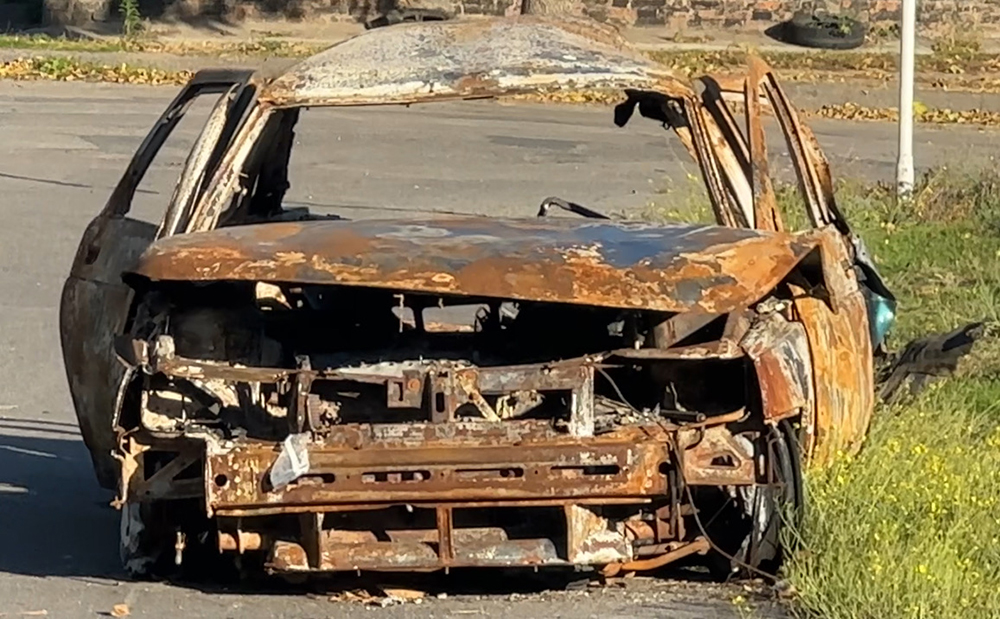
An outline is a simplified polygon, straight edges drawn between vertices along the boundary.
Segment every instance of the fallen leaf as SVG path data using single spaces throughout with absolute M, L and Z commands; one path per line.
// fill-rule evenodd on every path
M 127 604 L 117 604 L 112 607 L 110 614 L 112 617 L 119 618 L 127 616 L 130 614 L 130 610 Z
M 367 590 L 361 589 L 349 590 L 342 591 L 330 596 L 329 599 L 332 602 L 368 602 L 375 598 Z
M 404 601 L 412 601 L 421 599 L 426 596 L 426 592 L 412 589 L 383 589 L 384 594 L 388 597 Z

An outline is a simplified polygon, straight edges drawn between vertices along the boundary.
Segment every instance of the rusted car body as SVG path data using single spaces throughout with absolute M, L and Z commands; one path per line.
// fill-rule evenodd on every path
M 64 292 L 61 324 L 66 367 L 81 427 L 101 483 L 120 492 L 123 560 L 132 572 L 145 572 L 165 556 L 181 563 L 192 544 L 207 543 L 225 555 L 257 558 L 274 573 L 437 569 L 478 566 L 594 566 L 607 574 L 654 568 L 694 553 L 720 557 L 726 571 L 765 569 L 777 559 L 782 508 L 801 505 L 801 461 L 823 464 L 834 452 L 858 448 L 874 407 L 869 298 L 891 299 L 859 242 L 837 211 L 828 164 L 766 66 L 752 59 L 746 79 L 728 85 L 708 78 L 686 83 L 625 48 L 614 32 L 591 23 L 521 19 L 478 22 L 416 24 L 372 31 L 338 45 L 269 81 L 241 72 L 203 71 L 181 92 L 144 142 L 106 207 L 85 233 Z M 627 93 L 614 118 L 622 126 L 635 110 L 674 131 L 702 170 L 718 225 L 656 225 L 612 221 L 578 205 L 548 200 L 587 217 L 500 219 L 474 217 L 357 221 L 327 219 L 282 208 L 294 125 L 304 107 L 403 104 L 597 87 Z M 219 96 L 157 229 L 127 217 L 135 187 L 155 153 L 194 97 Z M 786 137 L 811 227 L 798 233 L 784 230 L 769 176 L 762 109 L 771 109 Z M 745 107 L 745 130 L 724 101 L 735 98 Z M 432 309 L 452 319 L 429 318 Z

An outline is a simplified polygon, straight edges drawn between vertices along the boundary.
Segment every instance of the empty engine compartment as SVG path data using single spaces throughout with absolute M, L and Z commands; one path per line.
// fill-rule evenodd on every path
M 168 283 L 147 290 L 137 316 L 135 334 L 147 340 L 161 370 L 146 374 L 146 409 L 153 412 L 155 430 L 164 430 L 164 417 L 176 419 L 175 430 L 190 423 L 227 426 L 228 431 L 264 440 L 281 440 L 288 434 L 306 430 L 320 434 L 335 425 L 466 421 L 547 420 L 560 430 L 588 436 L 624 422 L 691 421 L 735 411 L 753 404 L 753 369 L 739 352 L 713 356 L 711 347 L 725 337 L 737 340 L 747 325 L 727 315 L 700 317 L 686 328 L 679 314 L 563 304 L 409 294 L 389 290 L 335 286 L 284 286 L 245 282 L 221 282 L 209 284 Z M 233 367 L 269 373 L 267 381 L 239 375 Z M 181 371 L 195 364 L 200 371 Z

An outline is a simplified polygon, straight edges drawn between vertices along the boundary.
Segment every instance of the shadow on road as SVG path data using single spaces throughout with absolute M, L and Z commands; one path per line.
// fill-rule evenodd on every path
M 43 420 L 0 418 L 0 564 L 0 571 L 35 576 L 118 578 L 122 576 L 117 555 L 118 513 L 109 505 L 112 495 L 97 486 L 89 455 L 80 439 L 75 424 Z

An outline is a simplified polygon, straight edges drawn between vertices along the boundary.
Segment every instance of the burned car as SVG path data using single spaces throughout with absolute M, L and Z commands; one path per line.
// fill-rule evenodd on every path
M 613 30 L 587 22 L 523 19 L 415 24 L 371 31 L 333 47 L 270 80 L 245 72 L 203 71 L 182 90 L 143 142 L 105 208 L 87 228 L 65 287 L 60 315 L 64 359 L 80 426 L 102 486 L 118 489 L 122 560 L 135 575 L 184 560 L 196 545 L 283 574 L 349 571 L 428 571 L 467 567 L 588 567 L 606 574 L 653 569 L 698 554 L 726 574 L 773 569 L 780 556 L 781 526 L 802 507 L 802 470 L 861 444 L 873 410 L 873 351 L 881 342 L 893 298 L 836 205 L 827 161 L 765 64 L 751 58 L 746 79 L 684 81 L 625 47 Z M 351 221 L 285 207 L 289 164 L 299 112 L 310 107 L 414 104 L 565 90 L 618 90 L 625 99 L 607 119 L 623 126 L 636 111 L 672 131 L 699 164 L 717 225 L 662 225 L 614 220 L 576 203 L 546 198 L 537 217 L 516 219 L 451 216 Z M 219 98 L 187 160 L 159 227 L 128 217 L 138 181 L 191 102 L 202 95 Z M 775 201 L 762 120 L 764 109 L 772 113 L 786 140 L 810 227 L 787 232 Z M 745 119 L 735 117 L 730 100 L 744 107 Z

